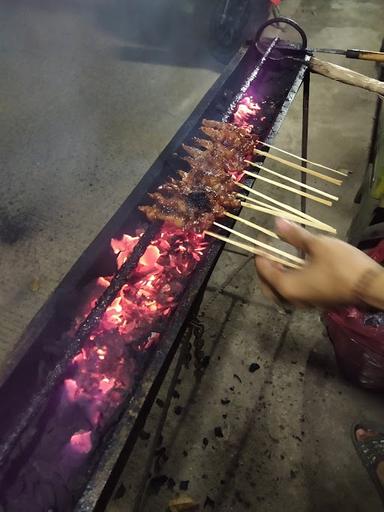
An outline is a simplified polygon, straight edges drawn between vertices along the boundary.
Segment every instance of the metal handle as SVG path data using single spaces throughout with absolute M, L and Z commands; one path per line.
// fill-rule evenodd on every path
M 265 28 L 276 23 L 285 23 L 293 27 L 300 34 L 302 41 L 301 47 L 304 49 L 307 47 L 307 36 L 305 32 L 301 26 L 297 22 L 290 18 L 284 17 L 276 17 L 268 20 L 259 27 L 255 35 L 254 41 L 256 46 L 259 41 L 262 34 Z

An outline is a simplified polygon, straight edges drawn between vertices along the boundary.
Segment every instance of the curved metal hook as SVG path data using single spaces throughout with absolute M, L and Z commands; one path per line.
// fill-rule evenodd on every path
M 259 27 L 255 35 L 254 41 L 256 46 L 262 34 L 266 27 L 280 22 L 285 23 L 293 27 L 300 34 L 302 41 L 302 49 L 305 49 L 307 46 L 307 36 L 305 32 L 301 26 L 297 22 L 290 18 L 286 17 L 276 17 L 268 20 Z

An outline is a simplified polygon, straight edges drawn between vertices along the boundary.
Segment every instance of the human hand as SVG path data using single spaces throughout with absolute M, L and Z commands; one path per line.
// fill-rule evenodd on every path
M 346 305 L 356 303 L 360 298 L 359 288 L 363 287 L 366 280 L 370 281 L 383 272 L 382 267 L 363 252 L 344 242 L 330 237 L 315 235 L 297 225 L 282 219 L 277 219 L 276 224 L 278 236 L 306 254 L 306 263 L 302 268 L 295 270 L 287 269 L 262 257 L 256 257 L 256 268 L 262 283 L 263 293 L 274 300 L 281 298 L 297 306 L 311 306 L 328 307 L 338 305 Z

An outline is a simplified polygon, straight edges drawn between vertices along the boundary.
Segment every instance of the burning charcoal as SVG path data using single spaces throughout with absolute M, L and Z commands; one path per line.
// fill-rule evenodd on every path
M 174 409 L 174 411 L 176 415 L 180 415 L 182 413 L 183 409 L 184 408 L 180 406 L 176 406 Z
M 249 372 L 253 373 L 260 368 L 260 365 L 256 363 L 252 363 L 249 367 Z
M 212 510 L 215 508 L 215 501 L 213 500 L 208 496 L 207 496 L 203 507 L 204 509 L 208 509 L 208 508 Z
M 233 374 L 233 377 L 241 383 L 242 383 L 242 381 L 240 377 L 236 374 Z
M 156 404 L 161 408 L 165 407 L 164 406 L 164 401 L 162 399 L 158 398 L 156 400 Z
M 222 438 L 224 437 L 222 429 L 219 425 L 218 427 L 215 427 L 214 432 L 216 437 L 218 438 Z
M 149 439 L 151 435 L 150 433 L 143 430 L 142 430 L 139 435 L 140 439 L 145 440 L 145 441 Z
M 154 477 L 150 480 L 149 484 L 153 492 L 157 494 L 161 489 L 162 486 L 168 481 L 168 477 L 165 475 L 160 475 L 155 477 Z
M 227 399 L 221 399 L 221 403 L 224 405 L 226 405 L 230 403 L 230 400 L 226 398 Z
M 174 479 L 170 477 L 168 480 L 167 485 L 168 489 L 171 490 L 175 487 L 176 483 Z
M 180 481 L 179 488 L 180 490 L 185 491 L 188 489 L 189 484 L 189 480 L 185 480 L 187 481 Z
M 203 439 L 203 447 L 205 448 L 208 444 L 209 442 L 207 438 L 205 436 Z

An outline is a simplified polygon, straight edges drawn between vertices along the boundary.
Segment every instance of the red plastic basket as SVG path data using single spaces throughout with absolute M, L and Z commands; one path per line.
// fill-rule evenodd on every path
M 365 312 L 356 307 L 349 307 L 340 310 L 327 312 L 324 316 L 324 322 L 333 345 L 338 365 L 345 376 L 351 380 L 366 388 L 380 390 L 384 390 L 384 326 L 375 327 L 368 325 L 364 325 Z M 384 241 L 382 241 L 374 248 L 367 253 L 379 263 L 384 263 Z

